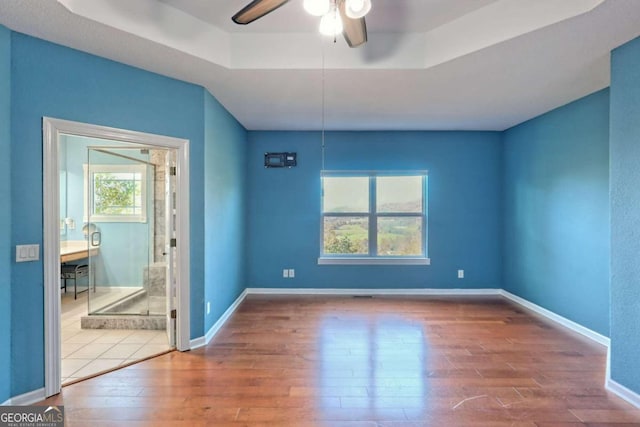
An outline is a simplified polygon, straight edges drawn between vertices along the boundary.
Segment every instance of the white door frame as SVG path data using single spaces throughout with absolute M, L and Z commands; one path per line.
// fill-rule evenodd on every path
M 176 204 L 176 237 L 178 243 L 176 281 L 176 306 L 177 310 L 176 329 L 176 346 L 179 351 L 186 351 L 190 349 L 190 217 L 189 202 L 190 198 L 189 185 L 189 140 L 76 122 L 51 118 L 43 116 L 43 175 L 44 273 L 45 393 L 47 397 L 59 393 L 61 389 L 61 315 L 60 292 L 60 240 L 59 139 L 60 135 L 72 135 L 135 143 L 177 150 L 177 160 L 176 189 L 178 193 Z

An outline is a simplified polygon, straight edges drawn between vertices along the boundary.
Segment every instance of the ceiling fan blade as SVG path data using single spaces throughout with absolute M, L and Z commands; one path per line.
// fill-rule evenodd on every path
M 290 0 L 254 0 L 246 6 L 232 17 L 233 21 L 238 24 L 245 25 L 250 23 L 264 16 L 288 2 Z
M 362 45 L 366 43 L 368 39 L 365 18 L 353 19 L 349 18 L 346 14 L 345 5 L 346 1 L 339 1 L 339 9 L 343 24 L 343 35 L 349 47 L 354 48 Z

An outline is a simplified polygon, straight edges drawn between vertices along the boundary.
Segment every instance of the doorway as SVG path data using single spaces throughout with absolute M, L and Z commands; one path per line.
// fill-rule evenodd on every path
M 82 347 L 83 341 L 93 339 L 95 343 L 92 348 L 87 347 L 81 355 L 91 357 L 119 338 L 104 336 L 104 330 L 117 328 L 123 344 L 140 344 L 135 340 L 148 342 L 152 347 L 163 341 L 182 351 L 189 349 L 189 230 L 188 141 L 180 139 L 53 119 L 43 118 L 44 157 L 44 195 L 45 329 L 45 391 L 47 396 L 58 393 L 61 386 L 62 335 L 71 321 L 61 322 L 61 295 L 67 301 L 73 298 L 73 310 L 85 312 L 80 322 L 82 331 L 92 331 L 87 338 L 78 337 L 76 346 Z M 83 152 L 82 173 L 75 164 L 74 178 L 66 173 L 71 170 L 63 162 L 71 157 L 64 152 L 72 147 Z M 75 201 L 73 210 L 69 201 L 72 177 L 77 191 L 78 175 L 82 176 L 83 202 Z M 150 338 L 152 329 L 162 329 L 164 337 Z M 147 330 L 127 337 L 134 328 Z M 102 352 L 112 356 L 120 351 L 114 347 L 112 353 Z M 66 258 L 69 253 L 77 255 L 75 260 Z M 60 277 L 66 278 L 62 291 Z
M 170 172 L 175 169 L 175 149 L 170 149 L 69 135 L 59 137 L 60 177 L 60 229 L 63 290 L 61 297 L 61 378 L 64 385 L 170 350 L 175 347 L 175 322 L 171 322 L 168 315 L 174 307 L 170 284 L 175 283 L 172 269 L 174 253 L 170 248 L 170 239 L 174 237 L 172 200 L 175 196 L 175 177 Z

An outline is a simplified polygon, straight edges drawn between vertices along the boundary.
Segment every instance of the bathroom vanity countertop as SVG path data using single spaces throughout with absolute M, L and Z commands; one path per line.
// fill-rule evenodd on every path
M 88 247 L 88 242 L 84 240 L 74 240 L 70 241 L 60 241 L 60 262 L 63 263 L 87 258 L 90 256 L 94 256 L 98 254 L 99 250 L 99 246 L 97 247 L 92 247 L 90 251 Z

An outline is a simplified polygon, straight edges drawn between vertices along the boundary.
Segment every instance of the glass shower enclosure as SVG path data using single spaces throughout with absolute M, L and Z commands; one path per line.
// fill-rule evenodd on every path
M 164 300 L 158 308 L 152 304 L 151 293 L 150 269 L 154 262 L 154 230 L 156 226 L 154 217 L 156 165 L 151 162 L 149 148 L 95 146 L 87 148 L 87 161 L 84 167 L 86 188 L 83 231 L 89 248 L 89 272 L 88 315 L 136 315 L 165 314 Z

